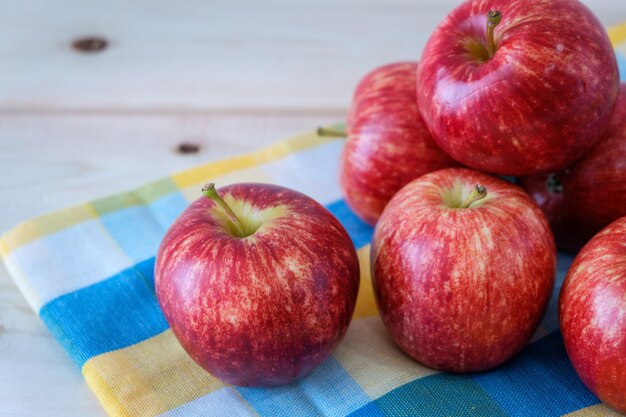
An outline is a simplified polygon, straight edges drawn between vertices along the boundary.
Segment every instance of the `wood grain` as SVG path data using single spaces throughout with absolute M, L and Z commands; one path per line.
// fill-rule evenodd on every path
M 250 151 L 314 128 L 329 121 L 342 121 L 343 115 L 337 111 L 316 113 L 276 115 L 270 114 L 236 114 L 142 115 L 52 115 L 30 114 L 0 115 L 0 168 L 5 175 L 1 179 L 3 200 L 21 203 L 3 205 L 0 209 L 0 231 L 6 230 L 18 222 L 39 214 L 131 188 L 160 177 L 196 165 Z M 183 143 L 198 145 L 198 153 L 185 154 L 178 151 L 178 146 Z
M 432 28 L 460 1 L 453 0 L 391 1 L 378 0 L 306 1 L 224 1 L 186 0 L 182 3 L 165 0 L 110 0 L 106 1 L 64 0 L 63 5 L 47 0 L 4 1 L 0 3 L 3 31 L 0 44 L 0 109 L 27 111 L 112 111 L 132 110 L 168 112 L 207 110 L 273 109 L 277 111 L 343 109 L 348 105 L 355 79 L 380 63 L 397 60 L 417 60 Z M 606 24 L 616 23 L 625 14 L 622 0 L 587 0 Z M 73 40 L 86 35 L 98 35 L 108 39 L 109 45 L 102 53 L 78 54 L 71 46 Z
M 211 160 L 252 150 L 330 121 L 341 121 L 358 78 L 375 66 L 392 60 L 417 59 L 432 28 L 460 1 L 452 0 L 178 0 L 60 0 L 0 0 L 0 162 L 0 232 L 29 217 L 104 195 L 122 191 L 171 172 Z M 0 265 L 0 416 L 103 416 L 103 412 L 85 386 L 81 374 L 21 296 L 4 268 Z M 586 0 L 606 26 L 626 19 L 625 0 Z M 97 34 L 107 39 L 109 45 L 101 53 L 82 54 L 70 47 L 74 39 Z M 175 150 L 182 141 L 201 145 L 198 154 L 182 155 Z

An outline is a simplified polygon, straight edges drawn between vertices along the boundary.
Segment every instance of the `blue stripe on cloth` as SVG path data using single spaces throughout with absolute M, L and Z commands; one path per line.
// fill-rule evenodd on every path
M 598 399 L 588 390 L 584 386 L 576 374 L 567 356 L 563 343 L 560 332 L 556 331 L 540 340 L 529 345 L 518 355 L 510 361 L 491 372 L 473 375 L 473 379 L 511 416 L 542 417 L 559 416 L 599 403 Z
M 163 237 L 168 227 L 185 208 L 188 204 L 180 192 L 175 192 L 162 197 L 145 206 L 134 206 L 109 213 L 101 216 L 101 220 L 109 233 L 126 254 L 135 262 L 139 262 L 154 256 Z
M 152 216 L 161 224 L 164 231 L 169 227 L 189 204 L 180 191 L 163 196 L 155 200 L 149 205 Z
M 369 244 L 372 238 L 373 228 L 358 218 L 348 206 L 344 200 L 340 200 L 326 206 L 327 209 L 340 221 L 347 231 L 357 249 L 367 244 Z
M 145 206 L 134 206 L 129 208 L 112 212 L 101 217 L 101 221 L 105 226 L 108 232 L 126 254 L 135 262 L 139 262 L 151 257 L 156 253 L 159 244 L 165 234 L 165 230 L 151 214 L 150 210 Z
M 618 52 L 616 54 L 620 73 L 620 77 L 622 81 L 626 81 L 626 57 L 625 57 Z
M 101 282 L 57 298 L 46 304 L 40 311 L 40 316 L 80 368 L 91 356 L 126 347 L 156 335 L 166 330 L 168 326 L 156 300 L 153 288 L 153 279 L 152 266 L 155 259 L 151 259 Z
M 148 286 L 153 293 L 155 292 L 154 281 L 154 266 L 156 258 L 152 257 L 135 265 L 135 270 L 145 277 L 145 281 Z
M 330 357 L 309 375 L 289 385 L 270 389 L 238 387 L 237 389 L 240 394 L 255 410 L 260 416 L 303 416 L 307 415 L 344 416 L 361 407 L 371 401 L 369 397 L 334 358 Z
M 349 417 L 392 416 L 465 416 L 506 417 L 505 413 L 493 399 L 475 382 L 467 376 L 443 373 L 420 378 L 396 388 L 372 402 L 352 413 Z
M 377 401 L 373 401 L 369 403 L 350 414 L 348 417 L 387 417 L 388 415 L 384 413 L 378 405 Z M 396 415 L 404 415 L 409 416 L 404 414 L 398 414 Z

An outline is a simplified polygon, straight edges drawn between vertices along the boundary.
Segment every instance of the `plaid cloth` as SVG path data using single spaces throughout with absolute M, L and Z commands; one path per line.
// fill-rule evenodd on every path
M 583 386 L 568 361 L 558 328 L 556 301 L 562 279 L 573 257 L 559 254 L 557 285 L 545 318 L 528 346 L 515 358 L 494 371 L 464 375 L 447 374 L 423 367 L 406 356 L 393 344 L 377 313 L 370 280 L 368 255 L 372 229 L 357 218 L 344 203 L 338 185 L 338 161 L 343 142 L 309 133 L 242 157 L 212 163 L 161 179 L 135 190 L 86 203 L 31 220 L 6 233 L 0 241 L 0 251 L 11 274 L 23 294 L 82 371 L 86 382 L 111 416 L 385 416 L 603 416 L 618 415 L 600 404 L 597 398 Z M 361 266 L 361 287 L 354 318 L 345 338 L 329 359 L 307 377 L 290 385 L 273 389 L 243 388 L 226 385 L 199 368 L 183 351 L 166 323 L 154 294 L 153 271 L 155 253 L 166 229 L 190 202 L 200 197 L 200 186 L 209 180 L 221 185 L 234 182 L 251 181 L 276 183 L 304 192 L 324 204 L 344 225 L 358 250 Z M 626 25 L 611 30 L 612 39 L 626 41 Z M 622 75 L 626 75 L 626 60 L 620 56 Z M 621 47 L 626 57 L 626 43 Z

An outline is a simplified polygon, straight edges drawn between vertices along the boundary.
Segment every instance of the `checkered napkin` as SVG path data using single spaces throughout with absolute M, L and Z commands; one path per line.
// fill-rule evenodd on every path
M 357 218 L 344 203 L 338 185 L 338 161 L 343 142 L 309 133 L 242 157 L 212 163 L 158 180 L 135 190 L 72 207 L 28 221 L 5 234 L 0 241 L 0 250 L 13 279 L 31 305 L 81 370 L 87 383 L 109 415 L 146 417 L 159 416 L 499 416 L 607 416 L 613 413 L 582 385 L 568 361 L 559 332 L 556 305 L 558 291 L 572 256 L 559 254 L 557 285 L 545 318 L 528 346 L 515 358 L 494 371 L 465 375 L 447 374 L 423 367 L 405 355 L 394 345 L 377 312 L 370 280 L 368 255 L 372 229 Z M 246 181 L 277 183 L 308 194 L 326 206 L 344 225 L 358 250 L 361 267 L 361 287 L 352 325 L 334 354 L 308 376 L 288 386 L 268 389 L 227 386 L 198 367 L 184 352 L 170 330 L 155 298 L 153 277 L 154 255 L 167 228 L 187 205 L 200 196 L 200 186 L 210 180 L 220 185 Z M 611 32 L 626 39 L 626 25 Z M 623 71 L 626 61 L 620 57 Z

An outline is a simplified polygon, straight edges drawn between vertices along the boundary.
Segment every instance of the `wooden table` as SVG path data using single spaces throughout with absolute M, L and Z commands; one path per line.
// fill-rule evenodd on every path
M 353 88 L 360 76 L 375 66 L 391 61 L 417 59 L 431 30 L 459 0 L 230 0 L 226 1 L 188 0 L 118 0 L 98 1 L 0 0 L 0 20 L 3 28 L 0 45 L 0 232 L 20 221 L 45 212 L 134 187 L 159 176 L 214 159 L 249 151 L 328 122 L 343 120 Z M 80 373 L 13 285 L 4 266 L 0 266 L 0 416 L 100 416 L 104 414 L 87 388 Z M 585 0 L 606 26 L 626 20 L 625 0 Z M 200 147 L 197 153 L 182 153 L 178 145 L 187 144 Z M 75 47 L 74 41 L 88 39 Z

